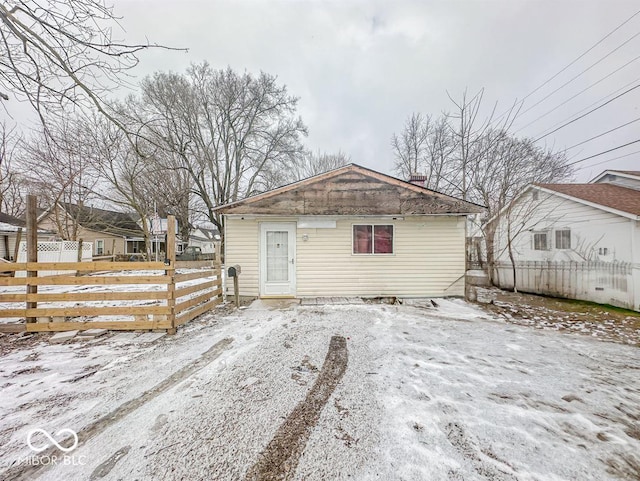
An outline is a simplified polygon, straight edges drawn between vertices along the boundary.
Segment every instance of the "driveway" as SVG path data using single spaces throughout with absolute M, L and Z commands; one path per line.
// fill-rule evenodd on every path
M 188 324 L 175 335 L 147 343 L 112 337 L 54 345 L 38 341 L 11 350 L 0 359 L 0 466 L 2 479 L 79 480 L 227 480 L 260 479 L 327 480 L 331 479 L 440 480 L 569 480 L 640 479 L 640 351 L 635 347 L 600 341 L 580 335 L 537 330 L 504 322 L 460 300 L 437 300 L 438 305 L 338 305 L 294 306 L 276 310 L 258 301 L 246 309 L 222 315 L 222 310 Z M 32 440 L 36 447 L 52 445 L 39 456 L 60 457 L 56 463 L 34 466 L 34 454 L 24 441 L 33 429 L 42 429 L 62 446 L 70 447 L 73 440 L 58 433 L 65 428 L 78 433 L 79 445 L 65 456 L 39 431 Z

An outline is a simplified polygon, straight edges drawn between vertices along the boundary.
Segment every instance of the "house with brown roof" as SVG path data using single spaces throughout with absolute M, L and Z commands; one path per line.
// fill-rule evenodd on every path
M 59 238 L 66 240 L 82 240 L 93 244 L 93 252 L 95 256 L 125 255 L 145 252 L 145 241 L 144 232 L 133 214 L 97 208 L 97 207 L 67 203 L 56 203 L 50 208 L 40 214 L 38 218 L 38 228 L 55 232 Z
M 466 216 L 484 211 L 483 207 L 353 164 L 337 169 L 217 208 L 224 216 L 224 244 L 226 265 L 240 265 L 239 292 L 242 297 L 370 297 L 387 296 L 408 297 L 463 296 L 465 291 L 465 244 Z
M 640 171 L 623 171 L 607 170 L 588 183 L 578 184 L 534 184 L 527 187 L 497 218 L 495 249 L 496 264 L 494 274 L 495 281 L 502 287 L 510 288 L 514 286 L 523 291 L 587 300 L 640 310 Z

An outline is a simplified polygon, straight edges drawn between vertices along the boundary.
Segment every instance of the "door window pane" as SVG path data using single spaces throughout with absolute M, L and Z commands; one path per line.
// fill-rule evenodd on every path
M 284 282 L 288 281 L 289 266 L 288 249 L 288 231 L 266 231 L 266 264 L 267 269 L 266 276 L 268 282 Z

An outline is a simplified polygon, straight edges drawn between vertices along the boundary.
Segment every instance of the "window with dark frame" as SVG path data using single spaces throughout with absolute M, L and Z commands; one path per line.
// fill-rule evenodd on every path
M 571 249 L 571 231 L 568 229 L 564 229 L 562 230 L 555 230 L 555 249 Z
M 352 250 L 353 254 L 393 254 L 393 225 L 359 224 L 361 225 L 353 225 L 353 248 Z
M 533 232 L 533 246 L 534 250 L 541 251 L 545 251 L 549 249 L 548 238 L 548 232 Z
M 96 255 L 99 256 L 103 255 L 104 253 L 104 240 L 96 240 Z

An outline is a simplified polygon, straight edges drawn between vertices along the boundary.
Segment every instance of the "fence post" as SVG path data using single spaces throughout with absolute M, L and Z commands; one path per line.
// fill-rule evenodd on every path
M 16 235 L 16 239 L 14 247 L 13 258 L 11 259 L 13 262 L 17 262 L 18 257 L 19 253 L 19 249 L 20 243 L 22 239 L 22 227 L 19 227 Z M 15 276 L 15 270 L 12 274 L 12 276 Z
M 176 315 L 175 311 L 176 299 L 175 273 L 176 251 L 176 239 L 175 218 L 172 214 L 167 217 L 167 231 L 166 254 L 165 264 L 169 266 L 165 271 L 166 275 L 170 276 L 170 280 L 167 286 L 168 295 L 167 296 L 167 305 L 169 309 L 168 320 L 172 326 L 167 331 L 167 333 L 172 335 L 176 333 Z
M 214 290 L 220 289 L 220 294 L 217 296 L 221 298 L 222 300 L 224 293 L 223 289 L 222 274 L 222 265 L 218 257 L 218 260 L 214 261 L 214 270 L 216 277 L 217 281 L 217 285 L 218 286 L 214 285 Z
M 78 242 L 77 255 L 77 263 L 82 262 L 83 254 L 83 240 L 81 237 Z M 76 276 L 80 276 L 82 272 L 78 269 L 77 271 L 76 269 Z
M 36 263 L 38 259 L 37 217 L 37 196 L 29 194 L 27 197 L 27 217 L 26 221 L 27 251 L 27 263 Z M 38 276 L 37 267 L 35 271 L 27 269 L 26 276 L 26 289 L 27 297 L 31 294 L 37 294 L 38 289 L 37 285 L 31 285 L 28 279 Z M 37 309 L 37 301 L 27 301 L 26 306 L 27 309 Z M 36 317 L 26 317 L 26 323 L 36 323 Z

